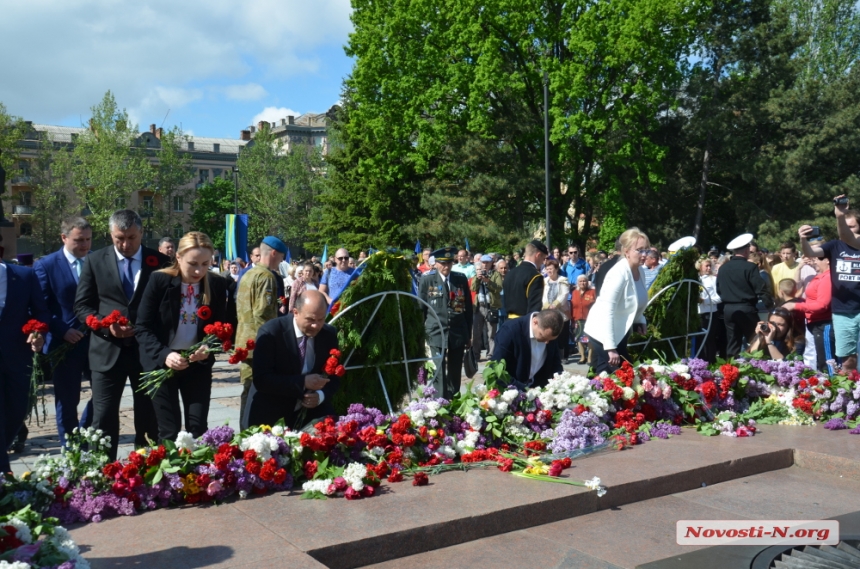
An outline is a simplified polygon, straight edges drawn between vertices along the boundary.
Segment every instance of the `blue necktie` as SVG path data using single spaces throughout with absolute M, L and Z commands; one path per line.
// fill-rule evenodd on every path
M 78 258 L 76 259 L 75 260 L 75 268 L 77 277 L 79 278 L 81 274 L 83 260 Z
M 125 258 L 126 268 L 125 274 L 123 275 L 122 282 L 123 288 L 126 295 L 129 301 L 131 300 L 134 294 L 134 276 L 132 270 L 132 259 L 128 258 Z
M 302 372 L 304 369 L 304 365 L 306 356 L 307 342 L 308 336 L 303 335 L 298 345 L 299 349 L 301 366 L 302 366 Z

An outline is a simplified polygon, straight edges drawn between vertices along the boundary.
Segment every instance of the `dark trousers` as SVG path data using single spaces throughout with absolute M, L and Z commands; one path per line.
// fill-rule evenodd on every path
M 123 390 L 127 380 L 130 381 L 133 395 L 135 438 L 134 443 L 136 448 L 148 446 L 147 438 L 154 442 L 158 440 L 158 428 L 151 398 L 144 393 L 139 393 L 141 368 L 137 346 L 125 346 L 122 351 L 115 365 L 108 371 L 92 371 L 93 428 L 102 430 L 104 434 L 111 437 L 111 446 L 109 456 L 110 461 L 116 460 L 120 427 L 119 414 Z
M 697 356 L 710 363 L 715 363 L 717 356 L 725 360 L 727 347 L 726 340 L 726 329 L 723 314 L 720 310 L 714 312 L 701 314 L 700 318 L 702 329 L 707 331 L 710 322 L 710 328 L 707 334 L 698 338 L 704 342 L 704 346 Z
M 828 360 L 837 361 L 835 346 L 835 336 L 833 326 L 831 320 L 812 322 L 807 324 L 807 328 L 813 337 L 816 351 L 816 366 L 818 370 L 824 373 L 833 374 L 835 370 L 829 368 Z
M 82 380 L 91 381 L 91 377 L 86 350 L 75 348 L 68 355 L 57 367 L 53 373 L 57 430 L 61 445 L 66 446 L 66 435 L 77 427 L 86 428 L 91 425 L 93 417 L 93 406 L 92 399 L 88 402 L 79 420 L 77 408 L 81 397 Z
M 207 420 L 211 396 L 212 374 L 211 366 L 192 363 L 184 370 L 174 372 L 173 376 L 166 380 L 154 395 L 152 401 L 157 421 L 160 441 L 175 441 L 179 432 L 182 428 L 182 414 L 184 410 L 185 430 L 197 438 L 207 430 Z M 182 397 L 182 408 L 180 408 L 179 398 L 180 392 Z
M 8 362 L 0 355 L 0 414 L 0 467 L 0 473 L 6 473 L 11 471 L 7 449 L 14 440 L 27 415 L 29 404 L 30 365 L 23 365 L 19 362 Z
M 431 352 L 434 357 L 444 352 L 442 362 L 437 364 L 437 368 L 433 381 L 433 385 L 437 392 L 436 396 L 449 400 L 460 390 L 463 362 L 465 351 L 465 346 L 454 347 L 443 350 L 436 346 L 431 346 Z
M 593 352 L 594 370 L 596 375 L 605 371 L 611 374 L 621 366 L 610 366 L 608 354 L 602 343 L 588 335 L 590 345 Z M 619 355 L 622 363 L 626 360 L 629 361 L 630 359 L 627 344 L 630 332 L 629 330 L 618 344 L 615 350 Z
M 571 324 L 569 320 L 564 321 L 562 330 L 557 339 L 560 357 L 562 361 L 566 360 L 570 350 L 569 343 Z
M 724 306 L 724 319 L 726 331 L 727 351 L 726 355 L 730 358 L 735 357 L 740 354 L 744 343 L 750 341 L 755 331 L 755 328 L 759 318 L 758 313 L 754 305 L 742 304 L 730 304 L 726 303 Z

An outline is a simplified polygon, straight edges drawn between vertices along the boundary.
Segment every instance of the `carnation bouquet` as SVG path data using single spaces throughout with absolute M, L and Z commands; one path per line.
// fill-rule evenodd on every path
M 29 506 L 5 515 L 0 515 L 0 567 L 25 568 L 89 569 L 89 563 L 81 557 L 79 549 L 66 529 L 58 525 L 58 519 L 44 517 Z
M 227 353 L 231 356 L 228 361 L 232 364 L 237 364 L 247 359 L 249 351 L 255 349 L 255 341 L 249 339 L 244 347 L 233 348 L 230 339 L 233 333 L 233 326 L 228 323 L 215 322 L 204 327 L 205 336 L 202 340 L 189 348 L 180 352 L 181 357 L 186 358 L 204 346 L 207 353 Z M 145 373 L 141 375 L 141 384 L 137 391 L 144 392 L 152 398 L 163 383 L 173 376 L 174 370 L 168 366 Z M 211 315 L 211 311 L 207 313 L 203 310 L 210 311 L 209 307 L 203 306 L 198 309 L 198 314 L 202 320 L 207 320 Z
M 40 425 L 39 406 L 39 402 L 41 399 L 41 421 L 47 421 L 47 411 L 45 399 L 45 382 L 44 371 L 42 367 L 42 354 L 34 351 L 31 367 L 30 392 L 29 402 L 27 415 L 28 419 L 33 416 L 34 410 L 37 425 Z M 22 332 L 28 336 L 28 341 L 32 338 L 36 339 L 44 336 L 50 330 L 47 324 L 31 318 L 22 328 Z

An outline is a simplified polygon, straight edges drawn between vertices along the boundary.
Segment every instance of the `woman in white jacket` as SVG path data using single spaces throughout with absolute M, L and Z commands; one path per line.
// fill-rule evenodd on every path
M 631 330 L 635 325 L 642 334 L 645 330 L 645 320 L 643 313 L 648 301 L 647 291 L 644 285 L 644 277 L 640 272 L 640 257 L 646 254 L 650 245 L 647 235 L 634 227 L 624 232 L 619 239 L 622 258 L 610 269 L 606 276 L 596 301 L 589 312 L 584 329 L 594 352 L 595 372 L 599 374 L 604 371 L 611 373 L 621 365 L 622 358 L 629 360 L 627 341 Z

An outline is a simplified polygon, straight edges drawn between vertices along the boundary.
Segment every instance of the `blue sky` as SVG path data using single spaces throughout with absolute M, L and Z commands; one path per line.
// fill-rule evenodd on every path
M 260 120 L 277 120 L 289 114 L 324 112 L 339 100 L 343 78 L 350 72 L 353 63 L 342 51 L 351 30 L 349 0 L 318 0 L 312 3 L 293 0 L 207 0 L 127 2 L 123 0 L 97 0 L 74 2 L 58 0 L 0 0 L 0 54 L 0 100 L 11 114 L 39 123 L 80 126 L 108 88 L 143 131 L 152 123 L 166 127 L 178 126 L 195 136 L 238 138 L 240 130 Z

